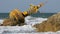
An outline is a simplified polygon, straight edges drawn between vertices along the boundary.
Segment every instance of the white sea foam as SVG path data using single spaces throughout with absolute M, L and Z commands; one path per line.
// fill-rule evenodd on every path
M 39 23 L 43 23 L 41 22 L 47 20 L 47 18 L 45 18 L 35 17 L 27 16 L 25 19 L 25 23 L 27 23 L 29 25 L 33 25 Z
M 25 23 L 27 23 L 27 25 L 21 26 L 0 26 L 0 34 L 13 34 L 14 33 L 15 34 L 20 33 L 18 34 L 24 33 L 22 34 L 28 33 L 26 34 L 30 33 L 33 34 L 33 32 L 36 34 L 59 34 L 60 32 L 59 31 L 57 32 L 47 32 L 41 33 L 43 32 L 39 33 L 38 33 L 34 30 L 37 28 L 32 27 L 33 25 L 38 23 L 42 23 L 42 21 L 47 20 L 47 18 L 43 18 L 37 17 L 39 18 L 35 17 L 33 17 L 29 16 L 25 18 Z M 2 21 L 4 20 L 0 20 L 0 23 L 4 22 Z
M 0 24 L 4 23 L 3 22 L 3 19 L 0 19 Z

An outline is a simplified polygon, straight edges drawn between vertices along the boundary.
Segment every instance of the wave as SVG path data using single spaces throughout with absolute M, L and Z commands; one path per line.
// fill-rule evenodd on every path
M 47 20 L 47 18 L 43 18 L 37 17 L 27 16 L 25 19 L 25 23 L 27 23 L 29 25 L 33 25 L 39 23 L 43 23 L 41 22 Z
M 19 26 L 0 26 L 0 34 L 3 34 L 1 33 L 6 34 L 7 32 L 7 34 L 11 33 L 9 34 L 16 33 L 14 34 L 21 33 L 33 33 L 31 34 L 35 33 L 40 34 L 35 31 L 36 28 L 32 27 L 33 25 L 39 23 L 43 23 L 41 22 L 47 20 L 47 18 L 34 17 L 28 16 L 25 18 L 25 23 L 27 23 L 27 25 Z M 44 33 L 41 33 L 42 34 L 46 34 L 45 33 L 47 34 L 52 33 L 53 34 L 55 33 L 50 32 L 46 32 Z M 3 21 L 3 19 L 0 19 L 0 23 L 4 22 Z M 58 31 L 58 33 L 59 33 L 59 32 Z
M 39 23 L 43 23 L 41 22 L 48 19 L 46 18 L 35 17 L 27 16 L 25 19 L 25 23 L 27 23 L 27 25 L 21 26 L 0 26 L 0 33 L 13 33 L 11 32 L 18 33 L 16 32 L 23 33 L 30 33 L 35 32 L 35 29 L 37 29 L 32 27 L 33 25 Z M 0 19 L 0 23 L 2 24 L 3 23 L 3 19 Z

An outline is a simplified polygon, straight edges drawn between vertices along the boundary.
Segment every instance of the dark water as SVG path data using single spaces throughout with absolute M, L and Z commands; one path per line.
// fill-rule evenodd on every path
M 35 13 L 37 14 L 33 14 L 29 16 L 37 17 L 48 18 L 48 17 L 53 15 L 54 14 L 56 13 Z M 0 19 L 8 18 L 9 14 L 10 13 L 0 13 Z
M 38 17 L 47 18 L 53 15 L 54 14 L 56 13 L 41 13 L 39 14 L 32 14 L 33 17 Z
M 32 14 L 31 16 L 36 17 L 48 18 L 49 17 L 53 15 L 53 14 L 57 14 L 55 13 L 40 13 L 39 10 L 36 14 Z
M 0 13 L 0 19 L 3 19 L 8 17 L 9 13 Z

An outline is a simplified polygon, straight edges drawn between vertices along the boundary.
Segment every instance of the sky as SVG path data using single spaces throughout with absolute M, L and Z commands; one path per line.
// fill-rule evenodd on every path
M 60 0 L 0 0 L 0 13 L 8 13 L 12 10 L 18 8 L 21 12 L 22 10 L 22 12 L 27 10 L 30 6 L 28 5 L 32 4 L 37 5 L 42 2 L 44 3 L 44 6 L 39 9 L 40 13 L 55 13 L 60 12 Z

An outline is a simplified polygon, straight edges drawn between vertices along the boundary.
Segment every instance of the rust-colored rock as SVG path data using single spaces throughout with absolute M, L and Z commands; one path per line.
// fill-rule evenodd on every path
M 42 22 L 42 23 L 34 25 L 33 27 L 36 27 L 36 31 L 41 32 L 49 32 L 50 31 L 55 32 L 60 30 L 60 13 L 56 13 L 58 14 L 53 15 L 47 19 L 47 20 Z

